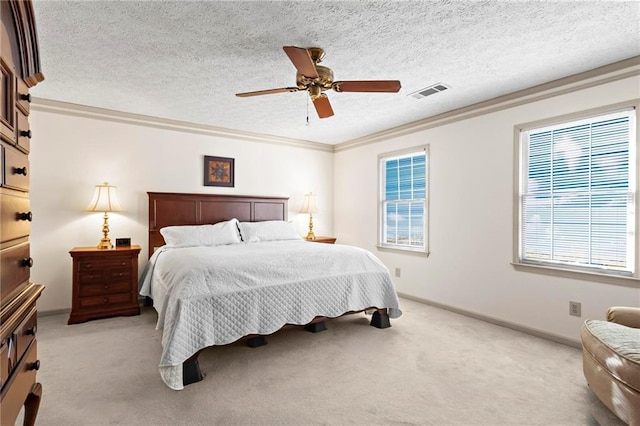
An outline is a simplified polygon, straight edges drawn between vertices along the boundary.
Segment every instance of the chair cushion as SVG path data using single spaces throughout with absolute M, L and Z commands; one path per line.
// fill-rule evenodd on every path
M 581 337 L 584 350 L 590 353 L 595 360 L 615 378 L 629 387 L 640 393 L 640 329 L 633 328 L 602 320 L 585 320 L 581 330 Z

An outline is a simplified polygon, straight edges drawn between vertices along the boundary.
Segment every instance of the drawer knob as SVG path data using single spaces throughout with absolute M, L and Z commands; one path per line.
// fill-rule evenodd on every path
M 33 265 L 33 259 L 30 257 L 26 257 L 28 258 L 23 258 L 20 263 L 22 267 L 26 267 L 31 268 Z
M 109 302 L 109 298 L 105 297 L 103 300 L 103 303 L 107 304 Z
M 26 335 L 31 335 L 35 336 L 37 331 L 37 326 L 33 325 L 35 326 L 28 328 L 25 332 Z
M 107 283 L 105 286 L 104 284 L 104 289 L 107 290 L 109 289 L 109 285 Z
M 20 131 L 20 135 L 21 137 L 25 137 L 30 139 L 32 137 L 32 133 L 30 129 L 28 130 L 22 130 Z
M 26 101 L 26 102 L 31 103 L 31 94 L 29 93 L 25 94 L 20 94 L 20 99 Z
M 41 361 L 37 360 L 36 361 L 27 365 L 27 370 L 36 370 L 36 371 L 40 369 L 40 362 Z
M 30 212 L 21 212 L 16 214 L 16 216 L 17 220 L 26 221 L 32 221 L 32 212 L 28 211 Z
M 26 166 L 21 168 L 15 167 L 13 169 L 13 173 L 17 175 L 22 175 L 27 176 L 27 170 Z

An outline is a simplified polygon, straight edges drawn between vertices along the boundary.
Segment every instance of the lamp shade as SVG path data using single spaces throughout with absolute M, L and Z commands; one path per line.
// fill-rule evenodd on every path
M 88 206 L 83 210 L 86 212 L 123 212 L 124 210 L 117 197 L 116 192 L 116 187 L 105 182 L 95 186 L 95 192 L 91 201 Z
M 316 196 L 311 193 L 307 193 L 309 194 L 305 194 L 305 196 L 301 210 L 298 212 L 303 213 L 309 213 L 313 214 L 318 212 L 318 208 L 316 198 Z

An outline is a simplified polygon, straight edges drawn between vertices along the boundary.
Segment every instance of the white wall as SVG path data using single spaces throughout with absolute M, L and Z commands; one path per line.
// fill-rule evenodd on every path
M 515 125 L 629 100 L 640 97 L 640 77 L 634 77 L 445 125 L 419 132 L 337 152 L 334 159 L 334 231 L 340 242 L 359 246 L 372 250 L 393 272 L 397 266 L 401 268 L 401 278 L 394 279 L 399 292 L 476 314 L 577 341 L 581 324 L 587 318 L 603 318 L 607 308 L 616 305 L 640 306 L 640 288 L 621 286 L 517 271 L 509 264 L 512 260 L 514 148 L 513 134 Z M 426 144 L 430 144 L 430 257 L 377 250 L 377 154 Z M 569 301 L 582 302 L 582 318 L 568 316 Z
M 101 237 L 102 214 L 82 212 L 90 200 L 96 184 L 106 181 L 117 186 L 119 198 L 127 212 L 110 214 L 110 236 L 113 243 L 117 237 L 131 237 L 133 243 L 144 247 L 139 258 L 141 271 L 147 260 L 147 192 L 181 192 L 276 196 L 289 196 L 289 219 L 296 221 L 301 235 L 306 235 L 308 215 L 298 215 L 305 193 L 311 191 L 317 194 L 320 212 L 314 216 L 314 230 L 317 235 L 332 235 L 333 153 L 304 148 L 216 137 L 56 113 L 34 110 L 29 119 L 34 136 L 31 145 L 31 208 L 34 217 L 31 230 L 31 256 L 34 260 L 31 276 L 32 281 L 47 286 L 38 304 L 40 312 L 71 308 L 72 260 L 68 252 L 75 246 L 96 246 Z M 203 187 L 203 155 L 211 155 L 235 158 L 235 188 Z

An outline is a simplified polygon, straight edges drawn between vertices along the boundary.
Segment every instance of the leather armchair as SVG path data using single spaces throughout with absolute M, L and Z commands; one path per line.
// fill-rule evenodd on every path
M 588 384 L 591 389 L 606 406 L 622 420 L 631 426 L 640 426 L 640 308 L 624 307 L 612 307 L 607 310 L 607 321 L 597 320 L 586 320 L 583 324 L 581 330 L 581 338 L 583 349 L 583 371 Z

